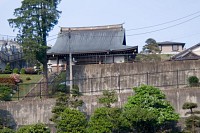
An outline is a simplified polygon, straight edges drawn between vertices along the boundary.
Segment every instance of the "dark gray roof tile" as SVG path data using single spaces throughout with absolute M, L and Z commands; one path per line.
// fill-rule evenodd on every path
M 113 51 L 129 49 L 134 48 L 130 46 L 126 46 L 125 35 L 125 29 L 121 26 L 123 25 L 110 25 L 108 26 L 86 27 L 74 28 L 61 28 L 61 31 L 58 36 L 55 45 L 46 53 L 51 54 L 69 54 L 69 50 L 70 51 L 75 54 L 82 53 L 89 53 L 100 52 Z

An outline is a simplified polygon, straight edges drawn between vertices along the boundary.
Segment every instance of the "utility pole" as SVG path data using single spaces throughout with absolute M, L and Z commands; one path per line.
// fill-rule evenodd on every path
M 70 47 L 71 43 L 71 39 L 70 41 L 71 37 L 71 30 L 70 27 L 68 31 L 69 45 L 69 62 L 70 76 L 70 94 L 72 89 L 73 84 L 73 80 L 72 82 L 73 79 L 72 70 L 72 56 L 71 45 Z

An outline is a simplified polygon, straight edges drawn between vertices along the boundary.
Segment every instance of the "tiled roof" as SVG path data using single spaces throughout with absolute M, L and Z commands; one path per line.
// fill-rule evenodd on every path
M 200 47 L 200 43 L 197 44 L 183 51 L 178 54 L 175 55 L 171 58 L 174 60 L 182 60 L 180 59 L 189 53 L 192 53 L 190 52 L 199 47 Z
M 137 48 L 137 46 L 126 46 L 125 29 L 124 30 L 122 23 L 118 25 L 97 26 L 89 27 L 77 27 L 65 28 L 61 28 L 61 31 L 58 36 L 55 45 L 46 53 L 51 54 L 69 54 L 69 50 L 70 52 L 71 50 L 72 54 L 88 53 L 102 52 L 111 51 L 116 51 Z
M 184 47 L 185 43 L 177 42 L 165 41 L 163 42 L 157 42 L 158 45 L 171 45 L 176 44 L 183 45 Z

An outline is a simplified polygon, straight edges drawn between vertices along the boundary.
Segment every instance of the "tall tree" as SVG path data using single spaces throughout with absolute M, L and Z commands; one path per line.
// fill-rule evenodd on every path
M 59 16 L 61 12 L 57 10 L 57 7 L 61 0 L 23 0 L 21 4 L 21 7 L 15 9 L 14 14 L 16 18 L 12 19 L 8 19 L 8 21 L 11 27 L 15 29 L 18 29 L 18 33 L 17 38 L 19 43 L 21 43 L 23 47 L 23 51 L 26 56 L 27 59 L 31 60 L 35 59 L 42 63 L 43 65 L 44 76 L 47 82 L 48 80 L 47 59 L 46 52 L 48 48 L 47 45 L 47 38 L 48 34 L 58 22 Z

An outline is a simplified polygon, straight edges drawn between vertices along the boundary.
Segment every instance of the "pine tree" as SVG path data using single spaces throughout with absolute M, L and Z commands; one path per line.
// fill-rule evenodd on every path
M 17 37 L 18 43 L 22 44 L 23 48 L 23 51 L 25 55 L 25 58 L 29 60 L 37 60 L 43 64 L 44 77 L 48 83 L 47 59 L 46 52 L 48 48 L 47 45 L 47 38 L 48 34 L 58 22 L 59 16 L 61 12 L 57 10 L 57 7 L 61 0 L 23 0 L 21 4 L 21 7 L 15 9 L 14 14 L 15 18 L 11 19 L 7 19 L 11 27 L 15 29 L 18 29 L 18 33 Z

